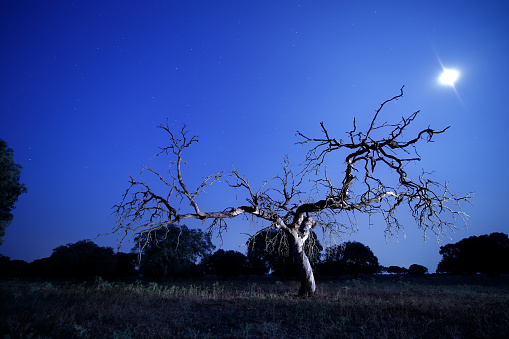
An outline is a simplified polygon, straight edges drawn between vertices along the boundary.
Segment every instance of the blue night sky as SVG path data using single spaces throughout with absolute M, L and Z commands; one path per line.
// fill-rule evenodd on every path
M 15 161 L 23 165 L 21 180 L 29 191 L 20 197 L 0 252 L 14 259 L 31 260 L 49 256 L 55 247 L 110 232 L 116 222 L 111 209 L 128 187 L 129 174 L 137 177 L 142 165 L 164 168 L 164 159 L 149 160 L 168 139 L 156 126 L 167 121 L 178 130 L 185 123 L 192 134 L 199 135 L 200 141 L 188 154 L 190 184 L 209 174 L 234 167 L 256 186 L 278 174 L 284 154 L 296 165 L 302 161 L 306 150 L 297 144 L 296 130 L 318 138 L 319 124 L 322 120 L 333 135 L 343 138 L 356 116 L 358 126 L 366 127 L 377 107 L 405 86 L 404 97 L 384 110 L 382 119 L 394 122 L 421 109 L 413 129 L 452 127 L 430 144 L 420 143 L 419 153 L 424 159 L 408 170 L 410 175 L 419 175 L 422 169 L 435 172 L 434 177 L 439 182 L 449 181 L 453 192 L 475 192 L 474 206 L 465 206 L 471 222 L 438 242 L 432 234 L 425 242 L 413 219 L 400 210 L 406 236 L 384 240 L 384 221 L 375 218 L 371 226 L 359 215 L 358 231 L 344 238 L 368 244 L 382 265 L 408 266 L 416 262 L 434 271 L 440 259 L 439 247 L 472 235 L 509 231 L 506 214 L 508 161 L 507 154 L 509 50 L 509 5 L 504 1 L 195 1 L 0 1 L 0 99 L 0 136 L 15 152 Z M 245 203 L 242 197 L 235 201 L 235 192 L 220 187 L 212 188 L 198 201 L 202 210 L 211 211 Z M 245 251 L 246 234 L 254 231 L 249 222 L 242 219 L 231 221 L 230 229 L 223 239 L 222 248 Z M 438 81 L 443 66 L 457 69 L 461 75 L 453 88 Z M 111 235 L 94 240 L 100 245 L 117 247 L 117 236 Z M 344 164 L 329 169 L 341 178 Z M 126 243 L 121 250 L 129 251 L 133 243 Z M 188 222 L 189 227 L 200 227 L 199 223 Z

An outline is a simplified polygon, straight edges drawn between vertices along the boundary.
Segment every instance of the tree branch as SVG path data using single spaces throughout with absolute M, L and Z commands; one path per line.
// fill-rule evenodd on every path
M 121 202 L 114 206 L 114 213 L 118 216 L 116 230 L 125 232 L 125 237 L 131 231 L 143 233 L 186 219 L 197 219 L 210 222 L 209 230 L 221 232 L 227 229 L 226 221 L 241 215 L 250 215 L 270 222 L 271 226 L 296 234 L 306 240 L 312 228 L 320 225 L 325 233 L 339 233 L 340 228 L 347 227 L 336 219 L 343 212 L 359 212 L 371 214 L 380 213 L 386 222 L 386 235 L 402 228 L 396 213 L 399 207 L 407 205 L 419 228 L 441 235 L 446 227 L 453 228 L 452 222 L 445 215 L 467 222 L 468 216 L 462 210 L 461 203 L 470 201 L 472 193 L 463 196 L 451 193 L 447 183 L 440 184 L 427 178 L 428 174 L 424 172 L 416 179 L 410 178 L 405 170 L 407 164 L 421 160 L 416 147 L 421 140 L 433 143 L 433 137 L 447 131 L 449 127 L 437 130 L 427 127 L 408 139 L 403 138 L 403 131 L 417 120 L 418 110 L 394 124 L 379 121 L 383 109 L 403 96 L 403 86 L 399 94 L 383 102 L 379 107 L 364 131 L 359 128 L 355 119 L 346 141 L 332 137 L 324 123 L 320 122 L 321 136 L 317 138 L 309 137 L 298 131 L 299 144 L 309 147 L 300 172 L 295 175 L 286 156 L 283 160 L 281 174 L 263 183 L 257 190 L 253 189 L 248 179 L 235 170 L 219 172 L 205 177 L 195 189 L 189 189 L 181 165 L 187 165 L 183 157 L 186 150 L 198 141 L 198 137 L 189 135 L 185 125 L 178 133 L 172 133 L 168 123 L 158 126 L 169 135 L 169 145 L 160 149 L 156 156 L 164 154 L 172 157 L 168 180 L 148 166 L 141 169 L 155 175 L 168 191 L 166 195 L 158 195 L 146 183 L 130 178 L 130 185 L 124 194 Z M 208 186 L 221 181 L 246 195 L 248 205 L 207 212 L 200 209 L 197 198 Z M 328 154 L 342 152 L 344 163 L 344 173 L 338 177 L 329 176 L 326 166 Z M 304 197 L 303 182 L 314 182 L 318 198 L 313 200 L 310 193 Z M 181 211 L 175 202 L 184 200 L 190 204 L 192 211 Z M 380 167 L 393 177 L 380 176 Z M 350 227 L 354 226 L 355 220 L 349 219 Z M 324 187 L 327 193 L 320 192 Z

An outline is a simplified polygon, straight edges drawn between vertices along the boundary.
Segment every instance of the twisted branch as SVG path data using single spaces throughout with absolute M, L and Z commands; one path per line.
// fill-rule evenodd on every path
M 462 202 L 470 202 L 472 193 L 462 196 L 451 192 L 447 183 L 441 184 L 428 178 L 429 174 L 424 172 L 416 179 L 410 178 L 405 170 L 406 165 L 421 159 L 417 151 L 417 145 L 420 141 L 433 142 L 433 137 L 447 131 L 449 127 L 437 130 L 428 127 L 418 132 L 413 138 L 403 139 L 403 132 L 418 118 L 419 110 L 395 124 L 377 122 L 384 107 L 403 96 L 403 86 L 399 94 L 383 102 L 377 110 L 365 131 L 359 130 L 355 119 L 345 141 L 331 136 L 324 123 L 320 122 L 322 137 L 313 138 L 297 131 L 300 140 L 296 143 L 309 147 L 300 172 L 294 173 L 286 156 L 283 161 L 281 174 L 262 184 L 257 190 L 253 189 L 248 179 L 235 170 L 219 172 L 205 177 L 195 189 L 190 189 L 185 182 L 182 165 L 187 165 L 183 158 L 184 151 L 198 141 L 198 137 L 189 135 L 185 125 L 178 133 L 173 133 L 168 124 L 158 126 L 169 134 L 169 145 L 160 149 L 156 156 L 167 155 L 174 158 L 170 165 L 169 178 L 164 177 L 149 167 L 143 167 L 142 171 L 150 172 L 157 177 L 167 190 L 165 195 L 156 194 L 145 182 L 130 179 L 130 185 L 114 209 L 117 219 L 116 231 L 125 231 L 124 239 L 130 231 L 140 234 L 153 231 L 166 225 L 186 219 L 197 219 L 210 222 L 209 230 L 221 232 L 227 229 L 227 220 L 247 214 L 270 222 L 270 227 L 284 230 L 306 240 L 311 229 L 319 225 L 324 229 L 324 233 L 337 233 L 346 226 L 335 219 L 346 212 L 381 213 L 386 223 L 386 234 L 390 235 L 402 228 L 396 214 L 397 209 L 403 205 L 408 206 L 419 228 L 441 235 L 445 228 L 454 228 L 453 222 L 444 215 L 466 222 L 469 217 L 462 210 Z M 247 205 L 226 208 L 221 211 L 201 211 L 196 199 L 207 186 L 223 181 L 230 187 L 247 194 Z M 344 152 L 344 175 L 338 178 L 330 177 L 325 166 L 328 156 L 331 152 Z M 303 192 L 304 182 L 313 181 L 320 195 L 318 200 Z M 389 179 L 375 175 L 375 170 L 380 167 L 385 168 L 392 175 Z M 177 201 L 187 201 L 193 210 L 186 212 L 182 211 Z M 350 227 L 354 226 L 355 220 L 349 219 Z M 320 187 L 325 187 L 326 193 L 320 193 Z M 383 136 L 376 139 L 374 131 Z

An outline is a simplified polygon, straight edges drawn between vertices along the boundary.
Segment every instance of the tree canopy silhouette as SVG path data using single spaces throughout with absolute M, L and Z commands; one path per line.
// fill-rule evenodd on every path
M 52 278 L 50 277 L 84 279 L 97 277 L 112 278 L 118 278 L 131 277 L 137 274 L 135 267 L 136 256 L 131 253 L 114 252 L 111 247 L 101 247 L 89 240 L 83 240 L 75 243 L 59 246 L 55 248 L 49 257 L 34 260 L 30 263 L 20 260 L 10 260 L 8 257 L 0 255 L 0 277 L 37 277 Z
M 138 235 L 135 239 L 136 244 L 132 251 L 139 254 L 140 262 L 140 271 L 147 276 L 159 278 L 170 277 L 175 278 L 185 276 L 192 276 L 199 274 L 197 265 L 199 261 L 208 255 L 216 247 L 212 244 L 210 234 L 204 234 L 201 230 L 191 229 L 184 225 L 168 224 L 151 232 L 145 232 Z
M 508 235 L 501 233 L 492 233 L 488 235 L 473 236 L 463 239 L 456 243 L 441 246 L 440 251 L 442 258 L 437 267 L 437 272 L 454 274 L 475 273 L 485 273 L 493 275 L 498 275 L 502 273 L 509 273 L 509 240 Z
M 368 274 L 379 273 L 381 270 L 378 260 L 369 247 L 359 242 L 353 241 L 349 241 L 340 245 L 336 245 L 328 248 L 325 253 L 325 260 L 320 265 L 320 273 L 324 275 L 338 276 L 344 274 L 354 275 L 356 279 L 359 274 Z
M 427 268 L 424 266 L 417 264 L 413 264 L 408 268 L 408 272 L 410 275 L 419 276 L 424 275 L 428 273 L 428 268 Z
M 46 267 L 49 271 L 50 275 L 69 278 L 85 278 L 97 276 L 106 277 L 115 275 L 117 264 L 115 254 L 111 247 L 102 247 L 88 240 L 83 240 L 75 243 L 59 246 L 53 250 Z
M 14 154 L 12 149 L 10 149 L 5 141 L 0 139 L 0 246 L 3 242 L 3 238 L 7 227 L 13 220 L 12 210 L 16 207 L 14 206 L 20 194 L 28 192 L 26 186 L 20 182 L 20 177 L 22 166 L 14 162 Z
M 298 279 L 301 272 L 296 264 L 299 259 L 295 258 L 295 254 L 292 250 L 291 240 L 287 233 L 278 231 L 277 229 L 266 229 L 259 232 L 248 240 L 247 245 L 248 249 L 247 254 L 248 259 L 253 265 L 257 264 L 267 268 L 266 271 L 270 270 L 273 275 L 286 279 Z M 311 231 L 308 240 L 304 246 L 304 251 L 309 260 L 311 266 L 313 267 L 320 261 L 320 253 L 323 248 L 317 237 L 315 232 Z
M 431 142 L 435 136 L 445 133 L 448 127 L 438 130 L 428 127 L 407 138 L 403 133 L 417 118 L 419 110 L 395 123 L 385 122 L 380 116 L 384 107 L 404 96 L 402 87 L 400 93 L 382 103 L 365 129 L 360 129 L 354 118 L 353 126 L 344 138 L 332 136 L 324 123 L 320 123 L 321 135 L 311 137 L 302 132 L 297 132 L 298 143 L 308 149 L 300 169 L 295 172 L 286 156 L 283 161 L 281 172 L 256 188 L 248 179 L 236 170 L 225 171 L 208 175 L 193 188 L 183 173 L 182 165 L 187 163 L 184 158 L 184 153 L 198 141 L 198 137 L 190 135 L 185 126 L 178 132 L 173 131 L 168 123 L 159 126 L 168 136 L 168 145 L 161 148 L 158 154 L 170 156 L 170 171 L 165 177 L 150 167 L 144 167 L 142 172 L 149 172 L 159 179 L 162 187 L 155 186 L 131 177 L 129 185 L 120 202 L 114 206 L 118 218 L 115 230 L 127 236 L 130 231 L 146 237 L 167 225 L 191 218 L 207 222 L 207 230 L 220 233 L 227 230 L 227 220 L 246 214 L 261 221 L 261 231 L 271 228 L 284 232 L 289 238 L 301 275 L 300 295 L 312 295 L 316 288 L 312 267 L 304 248 L 314 227 L 320 227 L 325 235 L 343 234 L 345 228 L 355 228 L 354 218 L 347 218 L 354 212 L 381 215 L 385 221 L 387 236 L 403 228 L 396 213 L 401 206 L 409 209 L 419 227 L 425 232 L 430 231 L 439 236 L 448 228 L 454 227 L 453 220 L 458 217 L 465 222 L 467 217 L 459 204 L 469 200 L 471 194 L 459 195 L 452 192 L 447 183 L 442 184 L 429 178 L 429 173 L 423 172 L 419 175 L 407 175 L 407 164 L 421 160 L 415 148 L 421 140 Z M 197 198 L 207 187 L 221 180 L 244 196 L 246 204 L 208 212 L 199 205 Z M 338 154 L 343 160 L 335 163 L 332 154 Z M 339 172 L 337 166 L 345 167 L 342 175 L 330 175 Z M 331 161 L 334 171 L 329 171 L 327 165 Z M 344 224 L 342 216 L 347 216 Z
M 386 267 L 385 270 L 387 273 L 396 274 L 403 274 L 408 273 L 408 269 L 407 269 L 403 267 L 395 266 L 394 265 L 392 266 Z
M 8 257 L 0 254 L 0 277 L 4 278 L 9 277 L 9 278 L 16 277 L 26 276 L 27 274 L 29 264 L 22 260 L 12 260 Z
M 238 276 L 247 272 L 247 259 L 246 255 L 237 251 L 232 250 L 224 251 L 223 249 L 219 249 L 206 259 L 206 265 L 207 273 L 214 274 L 221 276 L 224 278 Z

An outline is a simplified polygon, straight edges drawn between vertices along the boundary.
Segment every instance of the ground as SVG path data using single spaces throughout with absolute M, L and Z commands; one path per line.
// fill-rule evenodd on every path
M 162 284 L 151 282 L 111 282 L 100 279 L 84 282 L 9 280 L 0 280 L 0 334 L 7 338 L 28 337 L 110 338 L 166 338 L 170 337 L 189 338 L 276 338 L 287 337 L 310 338 L 435 338 L 440 337 L 457 338 L 480 337 L 509 338 L 509 277 L 493 278 L 476 276 L 470 277 L 444 277 L 430 276 L 415 278 L 405 276 L 379 277 L 352 280 L 318 281 L 316 296 L 309 298 L 300 298 L 295 295 L 298 288 L 297 282 L 282 282 L 273 280 L 213 281 L 180 281 Z

